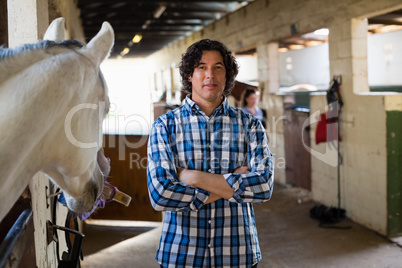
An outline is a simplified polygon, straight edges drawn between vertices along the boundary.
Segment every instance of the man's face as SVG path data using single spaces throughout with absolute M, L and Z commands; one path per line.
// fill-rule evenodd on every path
M 219 51 L 203 51 L 203 54 L 200 60 L 199 66 L 195 67 L 193 74 L 189 79 L 192 84 L 192 98 L 194 102 L 211 103 L 220 103 L 222 100 L 223 92 L 225 88 L 226 80 L 226 69 L 223 60 L 222 56 Z

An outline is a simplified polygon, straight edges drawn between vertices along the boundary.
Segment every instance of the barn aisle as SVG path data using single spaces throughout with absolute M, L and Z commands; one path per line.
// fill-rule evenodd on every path
M 112 267 L 142 267 L 146 268 L 159 267 L 154 257 L 157 249 L 161 232 L 162 223 L 148 222 L 120 222 L 114 223 L 110 221 L 97 221 L 87 225 L 84 228 L 85 237 L 83 246 L 84 260 L 81 266 L 85 268 Z
M 344 220 L 337 225 L 352 227 L 346 230 L 321 228 L 317 226 L 317 221 L 309 217 L 309 211 L 315 204 L 311 199 L 308 191 L 296 187 L 288 188 L 276 185 L 272 200 L 266 203 L 255 205 L 256 219 L 263 259 L 259 264 L 259 268 L 274 267 L 402 267 L 402 248 L 385 238 L 367 229 L 348 220 Z M 83 267 L 87 268 L 96 267 L 118 267 L 153 268 L 159 267 L 155 259 L 155 255 L 159 241 L 162 226 L 158 223 L 140 222 L 134 227 L 111 227 L 107 228 L 94 225 L 87 225 L 85 231 L 86 235 L 84 249 L 86 256 L 83 262 Z

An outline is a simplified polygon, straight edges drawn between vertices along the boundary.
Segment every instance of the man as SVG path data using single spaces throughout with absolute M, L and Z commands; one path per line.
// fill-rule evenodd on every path
M 158 118 L 153 124 L 148 145 L 148 188 L 152 205 L 156 211 L 165 211 L 165 215 L 160 243 L 156 258 L 162 267 L 255 267 L 261 258 L 252 203 L 264 202 L 271 198 L 273 187 L 273 172 L 272 155 L 269 150 L 265 132 L 258 119 L 228 105 L 226 96 L 233 86 L 238 70 L 237 62 L 228 50 L 221 42 L 205 39 L 190 46 L 182 57 L 180 67 L 183 89 L 191 93 L 185 100 L 184 105 Z

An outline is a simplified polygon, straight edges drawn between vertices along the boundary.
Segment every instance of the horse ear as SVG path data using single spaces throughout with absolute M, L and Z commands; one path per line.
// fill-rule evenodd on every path
M 48 40 L 57 42 L 64 41 L 65 39 L 65 19 L 62 17 L 61 17 L 52 21 L 52 22 L 49 26 L 44 35 L 44 40 Z
M 113 46 L 114 42 L 114 32 L 111 25 L 107 22 L 104 22 L 101 29 L 95 37 L 86 45 L 84 53 L 90 56 L 95 62 L 98 66 L 101 62 L 107 58 Z

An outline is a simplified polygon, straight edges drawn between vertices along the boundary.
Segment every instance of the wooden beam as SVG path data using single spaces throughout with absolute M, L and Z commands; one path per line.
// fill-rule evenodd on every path
M 402 21 L 397 20 L 393 19 L 376 18 L 369 18 L 368 21 L 369 24 L 376 24 L 393 25 L 402 25 Z
M 0 0 L 0 47 L 1 45 L 4 47 L 8 47 L 8 24 L 7 5 L 7 0 Z
M 161 2 L 170 3 L 184 3 L 182 2 L 189 3 L 197 3 L 202 2 L 211 3 L 220 2 L 225 3 L 238 2 L 240 1 L 230 0 L 201 0 L 203 1 L 197 0 L 185 0 L 187 1 L 179 0 L 162 0 L 164 1 L 158 0 L 146 0 L 142 1 L 137 1 L 138 4 L 138 2 L 155 3 L 163 3 Z M 111 1 L 109 0 L 85 0 L 85 4 L 110 4 Z M 246 0 L 242 2 L 248 2 L 250 3 L 256 0 Z

